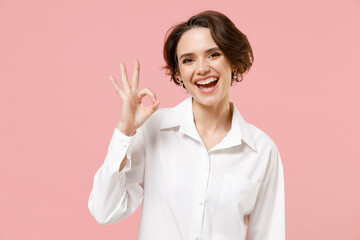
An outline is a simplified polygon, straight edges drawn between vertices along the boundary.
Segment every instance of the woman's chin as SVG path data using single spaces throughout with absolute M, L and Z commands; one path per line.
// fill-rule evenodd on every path
M 223 102 L 227 99 L 225 98 L 221 98 L 218 96 L 206 96 L 208 97 L 200 96 L 193 96 L 193 103 L 201 106 L 209 108 L 214 107 L 218 107 L 220 103 L 225 105 L 229 103 L 227 102 Z

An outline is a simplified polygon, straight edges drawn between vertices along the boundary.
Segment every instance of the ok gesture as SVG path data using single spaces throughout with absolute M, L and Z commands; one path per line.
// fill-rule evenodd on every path
M 139 60 L 135 60 L 135 64 L 131 86 L 128 81 L 126 69 L 123 63 L 120 63 L 122 84 L 123 89 L 121 89 L 114 78 L 110 75 L 110 80 L 114 86 L 115 90 L 120 97 L 122 102 L 122 106 L 121 119 L 117 126 L 118 130 L 124 134 L 128 136 L 134 135 L 136 133 L 136 129 L 142 125 L 158 108 L 161 100 L 157 100 L 155 93 L 151 89 L 147 88 L 142 89 L 138 90 L 139 83 L 140 65 L 138 61 Z M 152 106 L 144 106 L 141 101 L 144 96 L 148 95 L 152 102 Z

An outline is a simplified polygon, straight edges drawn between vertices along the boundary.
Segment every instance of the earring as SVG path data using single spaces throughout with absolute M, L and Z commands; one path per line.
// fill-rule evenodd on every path
M 233 80 L 237 80 L 237 69 L 234 69 L 232 72 L 232 76 Z
M 184 88 L 184 84 L 182 80 L 178 78 L 177 80 L 180 82 L 182 90 Z

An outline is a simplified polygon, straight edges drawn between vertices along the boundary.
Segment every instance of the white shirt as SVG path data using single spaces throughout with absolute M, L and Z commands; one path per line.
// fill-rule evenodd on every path
M 88 204 L 90 211 L 99 224 L 111 224 L 130 216 L 143 202 L 139 233 L 139 240 L 187 240 L 192 239 L 215 240 L 246 239 L 246 224 L 248 224 L 246 240 L 285 240 L 285 210 L 283 168 L 278 149 L 272 139 L 261 130 L 253 125 L 246 123 L 234 105 L 231 129 L 221 142 L 208 151 L 200 138 L 193 120 L 192 99 L 191 96 L 173 108 L 160 108 L 139 128 L 134 136 L 128 137 L 115 128 L 104 163 L 96 173 Z M 126 166 L 119 172 L 119 165 L 126 154 Z

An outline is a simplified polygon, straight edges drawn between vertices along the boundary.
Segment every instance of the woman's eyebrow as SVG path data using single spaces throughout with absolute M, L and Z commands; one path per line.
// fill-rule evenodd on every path
M 216 51 L 220 50 L 219 47 L 213 47 L 211 48 L 206 50 L 205 53 L 210 53 L 208 52 Z M 190 56 L 194 54 L 192 53 L 185 53 L 181 55 L 179 59 L 179 60 L 183 58 L 184 57 Z

